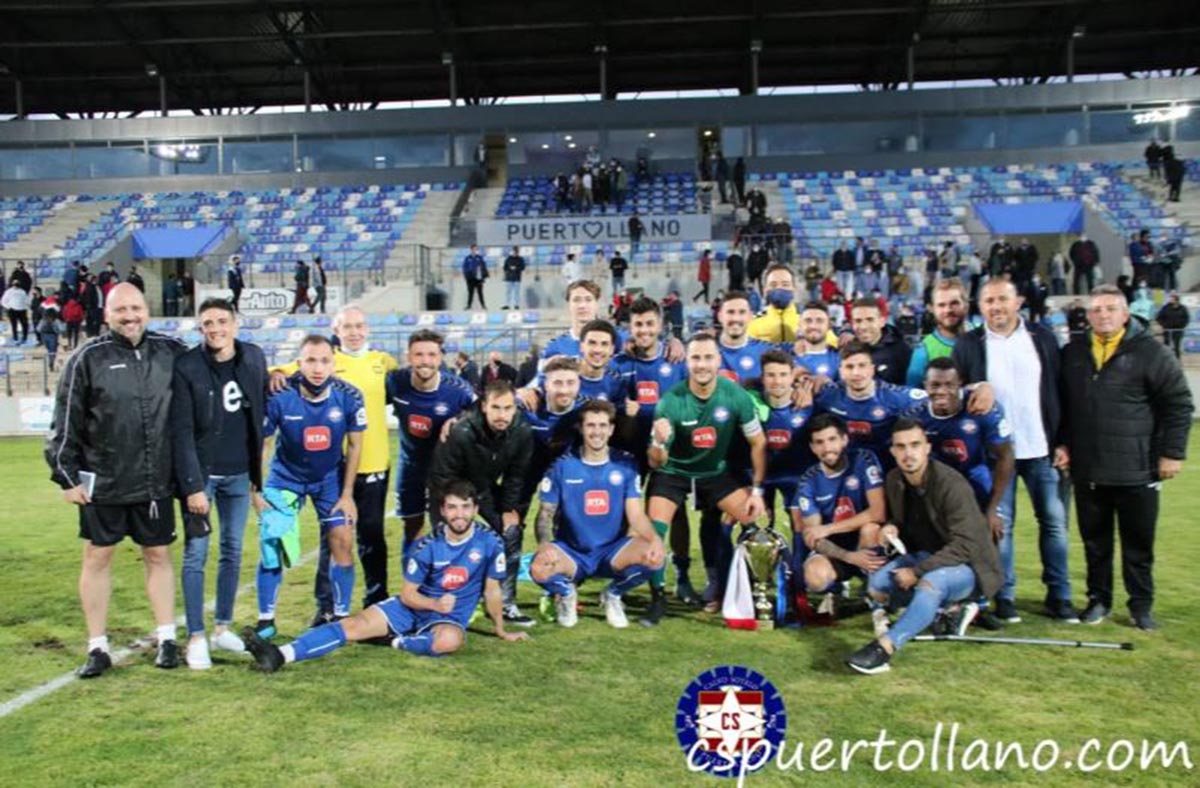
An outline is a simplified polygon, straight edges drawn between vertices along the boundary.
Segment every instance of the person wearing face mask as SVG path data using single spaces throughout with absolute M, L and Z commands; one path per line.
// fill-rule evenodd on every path
M 1142 321 L 1144 326 L 1148 327 L 1155 315 L 1155 307 L 1150 290 L 1144 281 L 1139 281 L 1132 301 L 1129 305 L 1129 310 L 1132 315 Z
M 792 343 L 796 341 L 799 322 L 799 313 L 795 301 L 795 275 L 787 265 L 776 264 L 768 268 L 764 275 L 766 304 L 763 312 L 751 321 L 747 330 L 750 337 L 775 344 Z

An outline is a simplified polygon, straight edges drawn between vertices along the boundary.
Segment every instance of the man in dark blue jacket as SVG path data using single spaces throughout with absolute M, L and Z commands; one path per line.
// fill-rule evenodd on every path
M 467 309 L 472 308 L 476 293 L 478 295 L 480 306 L 486 310 L 483 289 L 484 282 L 489 275 L 485 258 L 479 252 L 478 245 L 472 244 L 470 248 L 470 252 L 464 259 L 462 265 L 462 272 L 467 285 L 468 295 Z
M 199 324 L 205 340 L 177 359 L 172 380 L 171 427 L 175 480 L 183 502 L 186 537 L 182 566 L 182 580 L 189 640 L 186 659 L 189 667 L 196 670 L 211 668 L 210 648 L 204 625 L 204 575 L 211 529 L 208 518 L 214 505 L 220 517 L 220 556 L 216 592 L 215 628 L 211 640 L 211 649 L 239 652 L 245 647 L 231 628 L 242 554 L 243 535 L 252 495 L 257 503 L 262 484 L 263 419 L 268 374 L 263 353 L 257 345 L 237 341 L 238 319 L 230 302 L 210 298 L 200 305 Z

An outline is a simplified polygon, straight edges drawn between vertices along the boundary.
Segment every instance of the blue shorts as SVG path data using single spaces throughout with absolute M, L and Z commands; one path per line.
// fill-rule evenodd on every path
M 373 606 L 385 615 L 389 629 L 395 636 L 405 636 L 419 634 L 438 624 L 449 624 L 459 628 L 465 632 L 466 628 L 465 623 L 444 614 L 431 611 L 415 611 L 405 606 L 398 596 L 393 596 Z
M 577 566 L 573 582 L 577 585 L 589 577 L 615 578 L 615 573 L 612 567 L 612 559 L 627 545 L 632 541 L 632 537 L 626 536 L 608 544 L 595 548 L 592 552 L 584 553 L 571 547 L 564 542 L 556 540 L 551 543 L 573 560 Z
M 427 510 L 428 502 L 426 482 L 427 478 L 428 464 L 423 467 L 402 458 L 398 465 L 396 486 L 397 498 L 397 513 L 401 518 L 424 516 Z
M 299 495 L 301 511 L 306 497 L 313 503 L 322 532 L 329 528 L 346 525 L 347 521 L 343 512 L 331 513 L 332 509 L 340 497 L 341 491 L 341 471 L 330 474 L 320 482 L 299 486 L 291 485 L 286 488 Z
M 984 464 L 970 468 L 965 475 L 973 490 L 982 511 L 986 511 L 991 499 L 993 488 L 993 478 L 990 468 Z

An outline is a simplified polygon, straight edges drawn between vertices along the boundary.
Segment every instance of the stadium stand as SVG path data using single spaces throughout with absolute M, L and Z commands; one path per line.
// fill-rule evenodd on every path
M 619 212 L 612 203 L 606 206 L 592 205 L 590 215 L 619 213 L 626 214 L 696 213 L 701 211 L 698 199 L 698 186 L 694 173 L 654 173 L 647 179 L 639 180 L 631 174 L 630 189 Z M 509 180 L 496 211 L 497 218 L 516 217 L 537 217 L 556 213 L 553 177 L 520 177 Z

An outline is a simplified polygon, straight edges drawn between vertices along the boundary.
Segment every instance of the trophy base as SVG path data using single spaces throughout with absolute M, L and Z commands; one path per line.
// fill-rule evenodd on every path
M 769 619 L 764 620 L 757 620 L 757 629 L 760 631 L 773 631 L 776 627 L 776 621 Z

